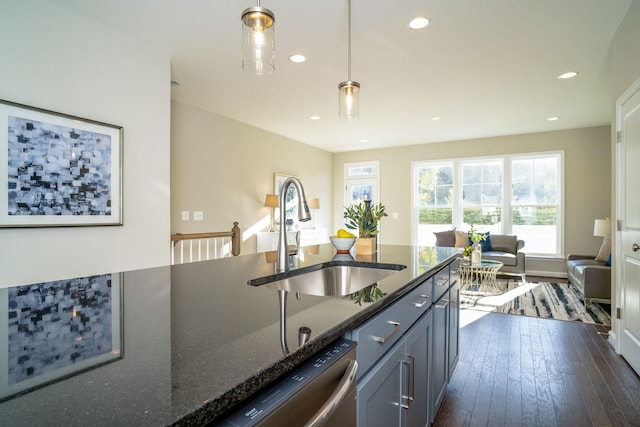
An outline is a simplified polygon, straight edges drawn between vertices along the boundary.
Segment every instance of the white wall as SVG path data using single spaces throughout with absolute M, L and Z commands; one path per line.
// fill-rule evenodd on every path
M 416 145 L 386 149 L 341 153 L 334 155 L 334 221 L 337 225 L 342 217 L 342 207 L 339 203 L 342 199 L 343 163 L 373 160 L 380 160 L 380 190 L 381 200 L 389 213 L 399 213 L 399 219 L 384 218 L 381 224 L 380 241 L 385 244 L 411 244 L 411 162 L 414 161 L 562 150 L 565 154 L 565 253 L 596 253 L 602 241 L 592 235 L 594 219 L 611 216 L 610 168 L 610 126 L 601 126 L 590 128 L 507 136 L 430 144 Z M 546 259 L 541 261 L 527 260 L 527 270 L 547 274 L 566 272 L 566 263 L 562 260 L 555 261 Z
M 307 199 L 320 198 L 320 209 L 312 214 L 317 228 L 331 228 L 332 194 L 332 153 L 190 106 L 174 101 L 172 105 L 171 156 L 171 201 L 172 233 L 190 233 L 229 230 L 233 221 L 238 221 L 243 234 L 242 253 L 252 253 L 256 251 L 255 232 L 266 230 L 270 224 L 270 209 L 264 207 L 265 195 L 273 192 L 273 176 L 275 172 L 299 177 L 303 185 Z M 194 210 L 204 211 L 204 221 L 193 221 Z M 190 211 L 190 221 L 181 221 L 181 211 Z M 312 226 L 307 222 L 303 227 Z
M 170 62 L 168 56 L 152 51 L 126 36 L 46 2 L 31 0 L 9 1 L 3 0 L 0 15 L 0 82 L 0 98 L 11 101 L 117 125 L 124 126 L 124 226 L 0 229 L 0 287 L 114 271 L 121 271 L 165 264 L 169 261 L 170 209 L 170 178 L 169 174 L 170 136 Z M 6 189 L 0 189 L 0 197 L 6 197 Z M 1 165 L 0 171 L 6 171 L 6 165 Z

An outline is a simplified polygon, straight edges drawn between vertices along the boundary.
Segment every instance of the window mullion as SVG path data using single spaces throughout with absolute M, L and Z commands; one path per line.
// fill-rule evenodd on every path
M 512 158 L 510 157 L 506 157 L 503 163 L 503 193 L 502 214 L 501 218 L 502 224 L 502 233 L 507 234 L 512 234 L 513 225 L 512 220 L 513 209 L 512 202 L 512 164 L 511 166 Z

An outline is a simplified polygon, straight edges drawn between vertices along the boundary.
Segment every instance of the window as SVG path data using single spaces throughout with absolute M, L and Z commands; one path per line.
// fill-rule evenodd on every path
M 503 159 L 484 159 L 482 160 L 460 161 L 462 196 L 462 223 L 471 224 L 484 231 L 496 232 L 500 231 L 501 214 L 503 202 Z
M 563 157 L 561 152 L 555 152 L 485 158 L 472 158 L 413 163 L 414 209 L 414 245 L 427 246 L 436 244 L 433 232 L 455 227 L 467 231 L 472 224 L 480 231 L 488 231 L 494 234 L 514 234 L 526 242 L 524 251 L 531 255 L 558 257 L 562 255 L 562 207 Z
M 368 161 L 370 162 L 345 163 L 344 167 L 345 187 L 345 206 L 360 202 L 364 200 L 371 200 L 375 204 L 379 202 L 379 161 Z
M 549 254 L 552 244 L 558 240 L 559 233 L 560 203 L 561 196 L 560 185 L 560 169 L 558 156 L 549 155 L 526 158 L 522 157 L 513 159 L 511 163 L 512 178 L 511 195 L 511 205 L 512 213 L 510 218 L 513 232 L 526 242 L 527 253 Z M 560 252 L 558 243 L 556 243 L 556 251 L 553 255 Z
M 438 164 L 431 164 L 417 165 L 414 169 L 417 181 L 416 191 L 417 189 L 418 209 L 417 216 L 420 231 L 431 232 L 430 230 L 444 228 L 449 224 L 453 224 L 453 181 L 453 162 Z M 421 225 L 431 225 L 431 227 L 421 227 Z M 424 241 L 424 238 L 420 238 L 419 241 Z

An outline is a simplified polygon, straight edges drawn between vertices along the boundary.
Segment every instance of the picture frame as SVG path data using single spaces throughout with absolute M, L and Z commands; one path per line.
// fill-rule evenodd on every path
M 294 187 L 289 187 L 285 202 L 286 202 L 286 213 L 285 217 L 292 219 L 294 223 L 298 222 L 296 212 L 298 205 L 298 198 Z M 274 192 L 279 198 L 282 191 L 282 186 L 287 178 L 292 177 L 298 178 L 297 176 L 284 174 L 276 172 L 274 174 Z M 280 207 L 274 209 L 275 223 L 279 225 L 280 223 Z
M 110 273 L 13 287 L 0 289 L 0 348 L 5 349 L 0 354 L 0 403 L 10 399 L 124 358 L 123 273 Z
M 7 101 L 0 99 L 0 172 L 0 187 L 0 227 L 47 227 L 70 226 L 122 225 L 122 171 L 123 127 Z

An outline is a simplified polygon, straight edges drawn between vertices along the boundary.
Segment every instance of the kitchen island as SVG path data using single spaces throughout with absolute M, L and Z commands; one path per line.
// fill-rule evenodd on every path
M 86 366 L 78 372 L 67 372 L 56 378 L 56 371 L 43 369 L 41 385 L 36 375 L 31 388 L 20 390 L 20 378 L 14 373 L 7 375 L 7 365 L 13 366 L 16 362 L 0 358 L 4 381 L 0 387 L 0 421 L 6 426 L 71 425 L 134 425 L 138 426 L 185 425 L 203 425 L 218 418 L 230 409 L 405 295 L 424 279 L 457 257 L 457 249 L 445 248 L 381 245 L 372 262 L 406 265 L 404 269 L 380 281 L 377 286 L 384 296 L 372 303 L 347 297 L 330 297 L 289 294 L 284 318 L 286 327 L 283 347 L 282 322 L 277 291 L 261 286 L 247 286 L 247 280 L 274 274 L 274 266 L 268 253 L 252 254 L 218 260 L 118 273 L 108 273 L 112 295 L 109 327 L 114 333 L 100 333 L 100 337 L 108 336 L 113 342 L 111 359 L 86 357 Z M 296 269 L 334 260 L 336 250 L 329 244 L 304 248 L 292 261 Z M 6 303 L 32 285 L 0 290 L 3 308 L 16 306 Z M 310 340 L 298 349 L 298 330 L 302 325 L 311 329 Z M 25 326 L 12 328 L 11 316 L 3 316 L 10 319 L 10 336 L 18 329 L 22 338 L 32 336 Z M 99 326 L 84 318 L 82 325 L 98 330 Z

